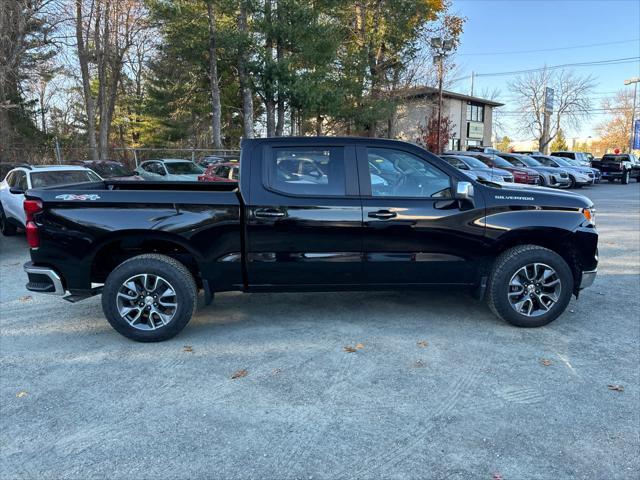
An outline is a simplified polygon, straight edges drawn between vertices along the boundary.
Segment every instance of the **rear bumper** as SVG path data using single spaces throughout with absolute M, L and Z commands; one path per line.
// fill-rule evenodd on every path
M 581 290 L 589 287 L 594 283 L 597 273 L 597 269 L 590 271 L 583 271 L 582 273 L 582 277 L 581 282 L 579 288 Z
M 35 266 L 31 261 L 24 264 L 24 270 L 27 274 L 29 282 L 26 285 L 27 290 L 34 292 L 51 294 L 56 295 L 64 295 L 66 291 L 65 290 L 62 279 L 56 271 L 50 268 Z
M 622 178 L 622 172 L 602 172 L 601 175 L 603 179 L 613 178 L 617 179 Z

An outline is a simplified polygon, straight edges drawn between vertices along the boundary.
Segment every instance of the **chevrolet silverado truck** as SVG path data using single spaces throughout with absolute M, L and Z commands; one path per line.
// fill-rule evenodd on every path
M 317 137 L 256 139 L 242 141 L 239 183 L 193 182 L 130 182 L 106 181 L 27 191 L 24 205 L 31 261 L 25 265 L 29 291 L 57 294 L 73 302 L 101 293 L 103 313 L 116 331 L 136 341 L 161 341 L 175 336 L 187 325 L 197 306 L 200 289 L 207 305 L 216 292 L 233 291 L 255 292 L 423 289 L 438 286 L 466 288 L 485 301 L 497 316 L 519 327 L 537 327 L 551 322 L 564 312 L 571 298 L 595 280 L 598 258 L 593 202 L 581 195 L 538 187 L 475 180 L 417 145 L 382 139 Z
M 598 163 L 598 167 L 602 173 L 602 178 L 610 182 L 618 180 L 623 184 L 628 184 L 633 177 L 640 183 L 640 160 L 633 154 L 628 154 L 622 153 L 620 154 L 605 154 Z

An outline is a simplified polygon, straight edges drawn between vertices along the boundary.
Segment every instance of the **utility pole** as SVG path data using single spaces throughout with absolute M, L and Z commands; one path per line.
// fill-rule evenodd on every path
M 548 145 L 550 141 L 550 118 L 553 111 L 554 93 L 554 89 L 549 87 L 545 87 L 544 99 L 543 122 L 543 126 L 542 137 L 540 141 L 539 149 L 545 154 L 549 153 L 548 152 Z
M 475 72 L 472 71 L 471 74 L 471 87 L 470 96 L 473 96 L 474 94 L 474 86 Z
M 633 149 L 634 139 L 634 126 L 636 106 L 637 92 L 637 85 L 640 81 L 640 77 L 634 77 L 624 81 L 624 85 L 629 85 L 634 84 L 634 92 L 632 105 L 632 109 L 630 130 L 629 153 L 631 153 Z
M 437 128 L 437 144 L 435 153 L 440 154 L 442 150 L 441 136 L 442 126 L 442 114 L 443 92 L 443 78 L 444 74 L 443 67 L 443 61 L 447 54 L 452 50 L 454 45 L 451 39 L 443 39 L 440 37 L 435 37 L 431 39 L 431 46 L 434 51 L 434 62 L 437 62 L 438 66 L 438 84 L 439 98 L 438 105 Z

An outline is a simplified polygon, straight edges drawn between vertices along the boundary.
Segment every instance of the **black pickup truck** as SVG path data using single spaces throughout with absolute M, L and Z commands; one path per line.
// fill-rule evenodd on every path
M 380 139 L 319 137 L 245 140 L 242 144 L 239 183 L 103 182 L 28 191 L 26 195 L 27 231 L 32 261 L 25 265 L 29 291 L 59 294 L 73 302 L 101 292 L 104 315 L 118 332 L 139 342 L 169 339 L 186 327 L 197 305 L 198 289 L 204 290 L 204 302 L 210 302 L 215 292 L 238 290 L 249 292 L 420 289 L 438 285 L 471 289 L 478 298 L 485 298 L 494 314 L 517 326 L 532 327 L 548 324 L 564 311 L 573 295 L 594 282 L 597 266 L 597 236 L 592 202 L 583 196 L 540 187 L 475 181 L 424 149 L 408 143 Z
M 640 183 L 640 161 L 634 154 L 605 154 L 600 161 L 593 165 L 600 170 L 602 174 L 602 178 L 610 182 L 618 180 L 623 184 L 628 184 L 633 177 Z

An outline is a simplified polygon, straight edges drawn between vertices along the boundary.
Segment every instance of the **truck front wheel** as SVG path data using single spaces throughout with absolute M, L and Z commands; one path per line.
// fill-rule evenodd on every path
M 111 272 L 105 283 L 102 294 L 102 305 L 104 313 L 111 326 L 122 335 L 140 342 L 155 342 L 170 339 L 179 333 L 189 322 L 197 306 L 197 287 L 193 277 L 189 271 L 183 264 L 168 256 L 157 254 L 144 254 L 129 259 L 122 263 Z
M 490 276 L 487 294 L 489 308 L 499 317 L 514 325 L 522 327 L 539 327 L 551 322 L 564 312 L 569 303 L 573 289 L 573 277 L 570 267 L 560 255 L 548 249 L 534 245 L 522 245 L 510 249 L 502 253 L 496 260 Z

